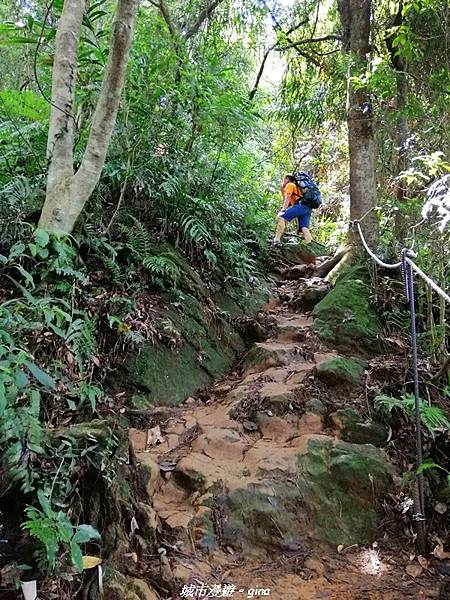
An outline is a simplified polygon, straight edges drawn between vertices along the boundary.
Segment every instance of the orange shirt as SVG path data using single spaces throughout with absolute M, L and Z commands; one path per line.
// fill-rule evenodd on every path
M 289 182 L 285 187 L 283 191 L 283 195 L 285 199 L 289 199 L 289 206 L 292 206 L 302 195 L 301 191 L 297 185 L 293 183 Z

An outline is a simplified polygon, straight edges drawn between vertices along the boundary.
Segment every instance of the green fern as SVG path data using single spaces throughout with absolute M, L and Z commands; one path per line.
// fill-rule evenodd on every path
M 409 418 L 414 418 L 415 412 L 415 399 L 412 394 L 404 395 L 399 399 L 388 395 L 380 394 L 375 397 L 374 404 L 374 409 L 386 418 L 392 414 L 393 409 L 398 409 L 407 414 Z M 422 400 L 420 400 L 420 412 L 421 420 L 423 424 L 434 437 L 437 430 L 441 429 L 450 430 L 450 422 L 445 413 L 441 408 L 430 405 Z
M 153 244 L 149 231 L 145 225 L 134 217 L 132 217 L 134 224 L 131 228 L 128 227 L 124 232 L 126 236 L 126 244 L 133 253 L 139 257 L 150 254 Z
M 159 285 L 162 283 L 165 288 L 165 283 L 174 288 L 176 287 L 181 274 L 178 266 L 171 257 L 169 252 L 155 256 L 145 256 L 142 261 L 143 266 L 147 269 L 153 278 L 154 282 Z
M 84 372 L 85 364 L 95 356 L 97 350 L 96 335 L 96 330 L 94 321 L 85 314 L 80 312 L 81 317 L 76 319 L 71 322 L 65 337 L 66 343 L 70 346 L 72 351 L 76 358 L 80 372 Z
M 113 283 L 118 287 L 122 288 L 125 284 L 126 278 L 125 274 L 122 272 L 120 267 L 113 258 L 103 257 L 103 261 L 105 266 L 108 270 L 110 272 Z
M 200 246 L 205 246 L 210 243 L 211 238 L 209 233 L 203 221 L 192 215 L 186 215 L 181 219 L 181 224 L 183 232 L 188 241 L 192 242 Z

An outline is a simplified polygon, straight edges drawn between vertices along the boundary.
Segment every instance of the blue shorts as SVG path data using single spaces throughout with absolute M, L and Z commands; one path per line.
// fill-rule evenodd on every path
M 289 222 L 298 217 L 298 224 L 300 229 L 304 227 L 309 229 L 311 219 L 312 211 L 310 207 L 303 204 L 297 204 L 287 209 L 282 216 L 282 218 Z

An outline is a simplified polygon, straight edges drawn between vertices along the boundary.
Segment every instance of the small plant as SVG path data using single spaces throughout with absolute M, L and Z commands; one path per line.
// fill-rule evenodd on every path
M 399 399 L 391 396 L 380 394 L 374 399 L 374 407 L 377 412 L 386 417 L 392 414 L 393 409 L 399 409 L 409 417 L 414 419 L 415 409 L 415 397 L 411 394 L 404 395 Z M 450 430 L 450 422 L 442 409 L 435 406 L 431 406 L 422 400 L 420 400 L 420 415 L 422 423 L 426 427 L 433 437 L 438 430 Z
M 27 520 L 22 527 L 29 532 L 32 537 L 36 539 L 39 545 L 35 553 L 39 568 L 43 571 L 53 573 L 61 571 L 61 558 L 68 554 L 72 565 L 76 567 L 80 574 L 83 570 L 83 555 L 80 545 L 91 541 L 100 539 L 100 535 L 92 526 L 83 524 L 76 526 L 72 525 L 66 513 L 62 511 L 55 512 L 52 508 L 49 500 L 41 489 L 37 493 L 41 509 L 31 506 L 26 509 Z

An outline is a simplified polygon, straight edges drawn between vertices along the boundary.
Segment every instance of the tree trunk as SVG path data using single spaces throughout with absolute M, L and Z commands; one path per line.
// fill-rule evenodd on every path
M 349 71 L 347 109 L 348 135 L 350 162 L 350 216 L 351 220 L 359 219 L 376 206 L 376 180 L 375 176 L 376 158 L 376 147 L 374 137 L 372 107 L 368 90 L 363 86 L 355 85 L 352 77 L 359 77 L 367 71 L 370 46 L 371 8 L 371 0 L 341 0 L 338 5 L 342 23 L 344 51 L 349 54 Z M 373 214 L 368 214 L 364 220 L 362 227 L 368 243 L 372 245 L 376 244 L 378 232 L 377 221 Z M 349 241 L 352 246 L 354 255 L 361 252 L 361 245 L 354 233 L 350 233 Z
M 114 23 L 111 37 L 109 57 L 87 144 L 82 161 L 77 173 L 73 174 L 73 118 L 72 113 L 79 42 L 82 19 L 86 0 L 65 0 L 57 35 L 55 53 L 55 63 L 52 82 L 52 104 L 48 145 L 50 158 L 46 197 L 39 223 L 39 227 L 55 233 L 70 233 L 87 200 L 91 195 L 100 178 L 116 119 L 125 78 L 139 0 L 118 0 L 117 15 Z
M 54 61 L 52 75 L 52 102 L 47 145 L 47 158 L 49 162 L 47 185 L 47 194 L 58 193 L 58 188 L 65 188 L 65 183 L 73 174 L 73 160 L 74 104 L 77 70 L 77 62 L 82 21 L 85 9 L 85 0 L 65 0 L 56 36 Z
M 386 25 L 387 32 L 385 36 L 386 45 L 389 52 L 391 63 L 396 72 L 396 104 L 397 118 L 395 144 L 397 149 L 396 156 L 395 171 L 397 175 L 406 170 L 407 162 L 407 140 L 409 136 L 409 127 L 407 115 L 408 95 L 408 65 L 407 60 L 398 53 L 398 49 L 395 45 L 396 31 L 403 25 L 404 21 L 403 10 L 404 6 L 402 0 L 397 5 L 397 12 L 390 17 Z M 400 211 L 396 212 L 394 227 L 395 237 L 401 242 L 406 236 L 408 225 Z M 399 204 L 404 201 L 404 194 L 405 190 L 402 183 L 397 183 L 396 190 L 396 196 Z

